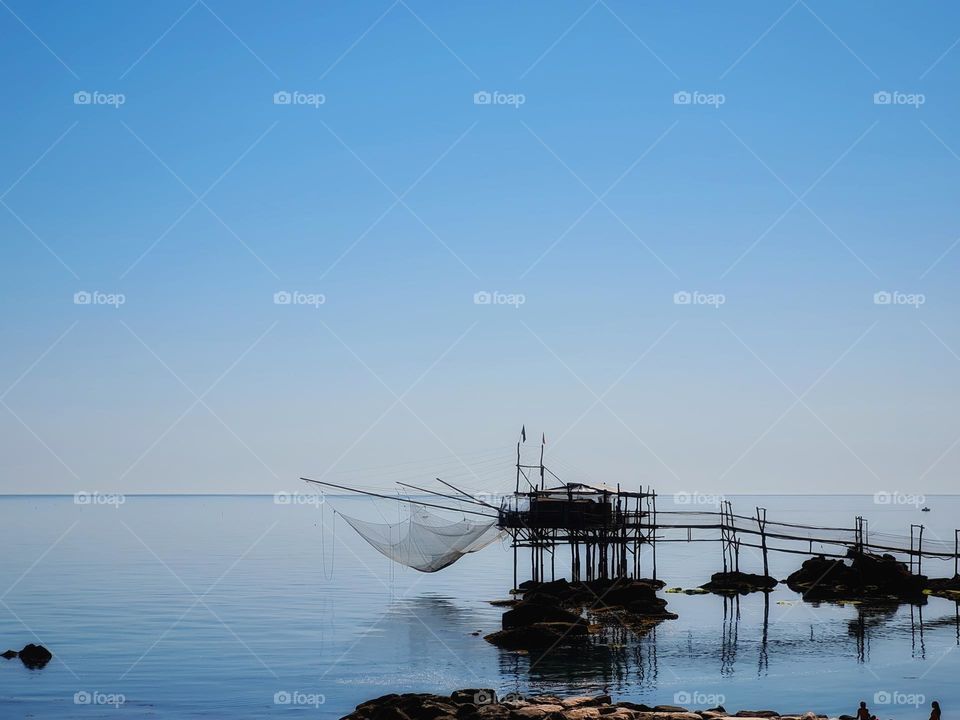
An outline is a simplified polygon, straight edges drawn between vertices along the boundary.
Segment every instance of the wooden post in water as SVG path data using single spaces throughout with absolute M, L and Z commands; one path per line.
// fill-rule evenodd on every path
M 919 527 L 918 550 L 917 567 L 917 574 L 920 575 L 922 574 L 922 542 L 924 527 L 925 526 L 921 524 Z
M 657 579 L 657 561 L 656 538 L 657 516 L 657 512 L 656 499 L 657 495 L 656 491 L 652 491 L 653 511 L 653 532 L 651 540 L 652 552 L 652 578 L 655 582 Z
M 758 506 L 756 508 L 758 526 L 761 536 L 761 546 L 763 558 L 763 571 L 765 576 L 769 576 L 768 555 L 768 551 L 766 541 L 765 527 L 766 523 L 766 509 Z
M 727 505 L 727 514 L 730 525 L 730 541 L 731 563 L 731 570 L 736 572 L 738 569 L 738 540 L 735 528 L 735 521 L 733 516 L 732 505 L 731 501 L 726 501 Z
M 910 564 L 910 572 L 913 572 L 914 557 L 913 553 L 914 545 L 914 529 L 915 525 L 911 524 L 910 529 L 910 548 L 909 552 Z
M 922 538 L 924 526 L 916 524 L 911 524 L 910 529 L 910 566 L 911 572 L 913 571 L 914 559 L 914 530 L 917 529 L 917 551 L 916 549 L 917 558 L 916 562 L 917 568 L 917 574 L 921 574 L 922 562 Z
M 518 589 L 517 584 L 517 547 L 518 531 L 514 531 L 513 536 L 513 584 L 514 590 Z
M 725 575 L 728 571 L 728 566 L 727 561 L 729 537 L 726 522 L 726 506 L 721 502 L 721 544 L 723 559 L 723 571 Z

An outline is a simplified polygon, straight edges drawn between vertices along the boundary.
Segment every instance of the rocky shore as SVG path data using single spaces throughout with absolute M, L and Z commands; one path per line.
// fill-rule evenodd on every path
M 691 711 L 682 707 L 670 705 L 649 706 L 630 702 L 614 702 L 609 695 L 569 697 L 564 698 L 548 695 L 525 697 L 510 694 L 499 699 L 493 689 L 462 689 L 447 696 L 428 694 L 390 694 L 363 703 L 340 720 L 720 720 L 769 719 L 792 720 L 816 720 L 827 717 L 810 712 L 781 714 L 771 710 L 742 710 L 732 713 L 721 706 L 699 711 Z

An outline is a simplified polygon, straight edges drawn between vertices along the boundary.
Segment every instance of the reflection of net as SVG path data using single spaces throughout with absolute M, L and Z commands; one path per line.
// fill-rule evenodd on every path
M 495 525 L 495 520 L 476 522 L 465 519 L 453 522 L 422 507 L 414 507 L 409 516 L 397 523 L 374 523 L 353 518 L 339 513 L 367 542 L 382 554 L 398 563 L 423 572 L 435 572 L 452 564 L 464 555 L 481 549 L 497 539 L 499 532 Z

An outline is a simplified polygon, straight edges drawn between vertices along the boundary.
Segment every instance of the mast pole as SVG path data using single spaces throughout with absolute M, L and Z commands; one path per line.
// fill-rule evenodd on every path
M 516 476 L 515 493 L 519 493 L 519 483 L 521 471 L 520 468 L 520 443 L 518 440 L 517 444 L 516 463 Z
M 541 483 L 541 490 L 545 489 L 544 466 L 544 454 L 545 438 L 545 434 L 542 434 L 541 450 L 540 455 L 540 462 L 539 466 Z

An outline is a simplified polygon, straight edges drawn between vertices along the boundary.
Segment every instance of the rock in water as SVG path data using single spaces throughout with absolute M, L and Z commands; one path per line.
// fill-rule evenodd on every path
M 800 569 L 789 576 L 786 581 L 791 590 L 802 593 L 805 600 L 872 599 L 895 599 L 903 601 L 920 601 L 924 599 L 923 590 L 927 583 L 926 576 L 911 574 L 905 563 L 900 562 L 890 555 L 877 555 L 869 553 L 860 553 L 851 548 L 847 554 L 852 561 L 849 566 L 842 559 L 828 559 L 821 555 L 805 560 Z
M 19 656 L 24 665 L 31 669 L 39 669 L 44 667 L 52 658 L 52 654 L 42 645 L 28 644 L 19 652 Z
M 573 644 L 583 641 L 588 633 L 587 624 L 555 622 L 553 623 L 537 623 L 527 626 L 514 627 L 489 634 L 484 639 L 492 644 L 507 650 L 526 650 L 564 646 Z
M 8 650 L 1 654 L 0 656 L 5 659 L 10 659 L 14 658 L 18 656 L 18 651 Z
M 766 591 L 771 590 L 778 584 L 777 580 L 769 576 L 737 571 L 730 572 L 719 572 L 712 575 L 710 582 L 700 586 L 701 589 L 720 594 L 746 594 L 756 591 Z
M 537 602 L 530 602 L 525 600 L 503 614 L 502 619 L 502 630 L 508 630 L 512 628 L 528 626 L 537 623 L 570 623 L 587 625 L 586 621 L 577 614 L 554 606 Z

